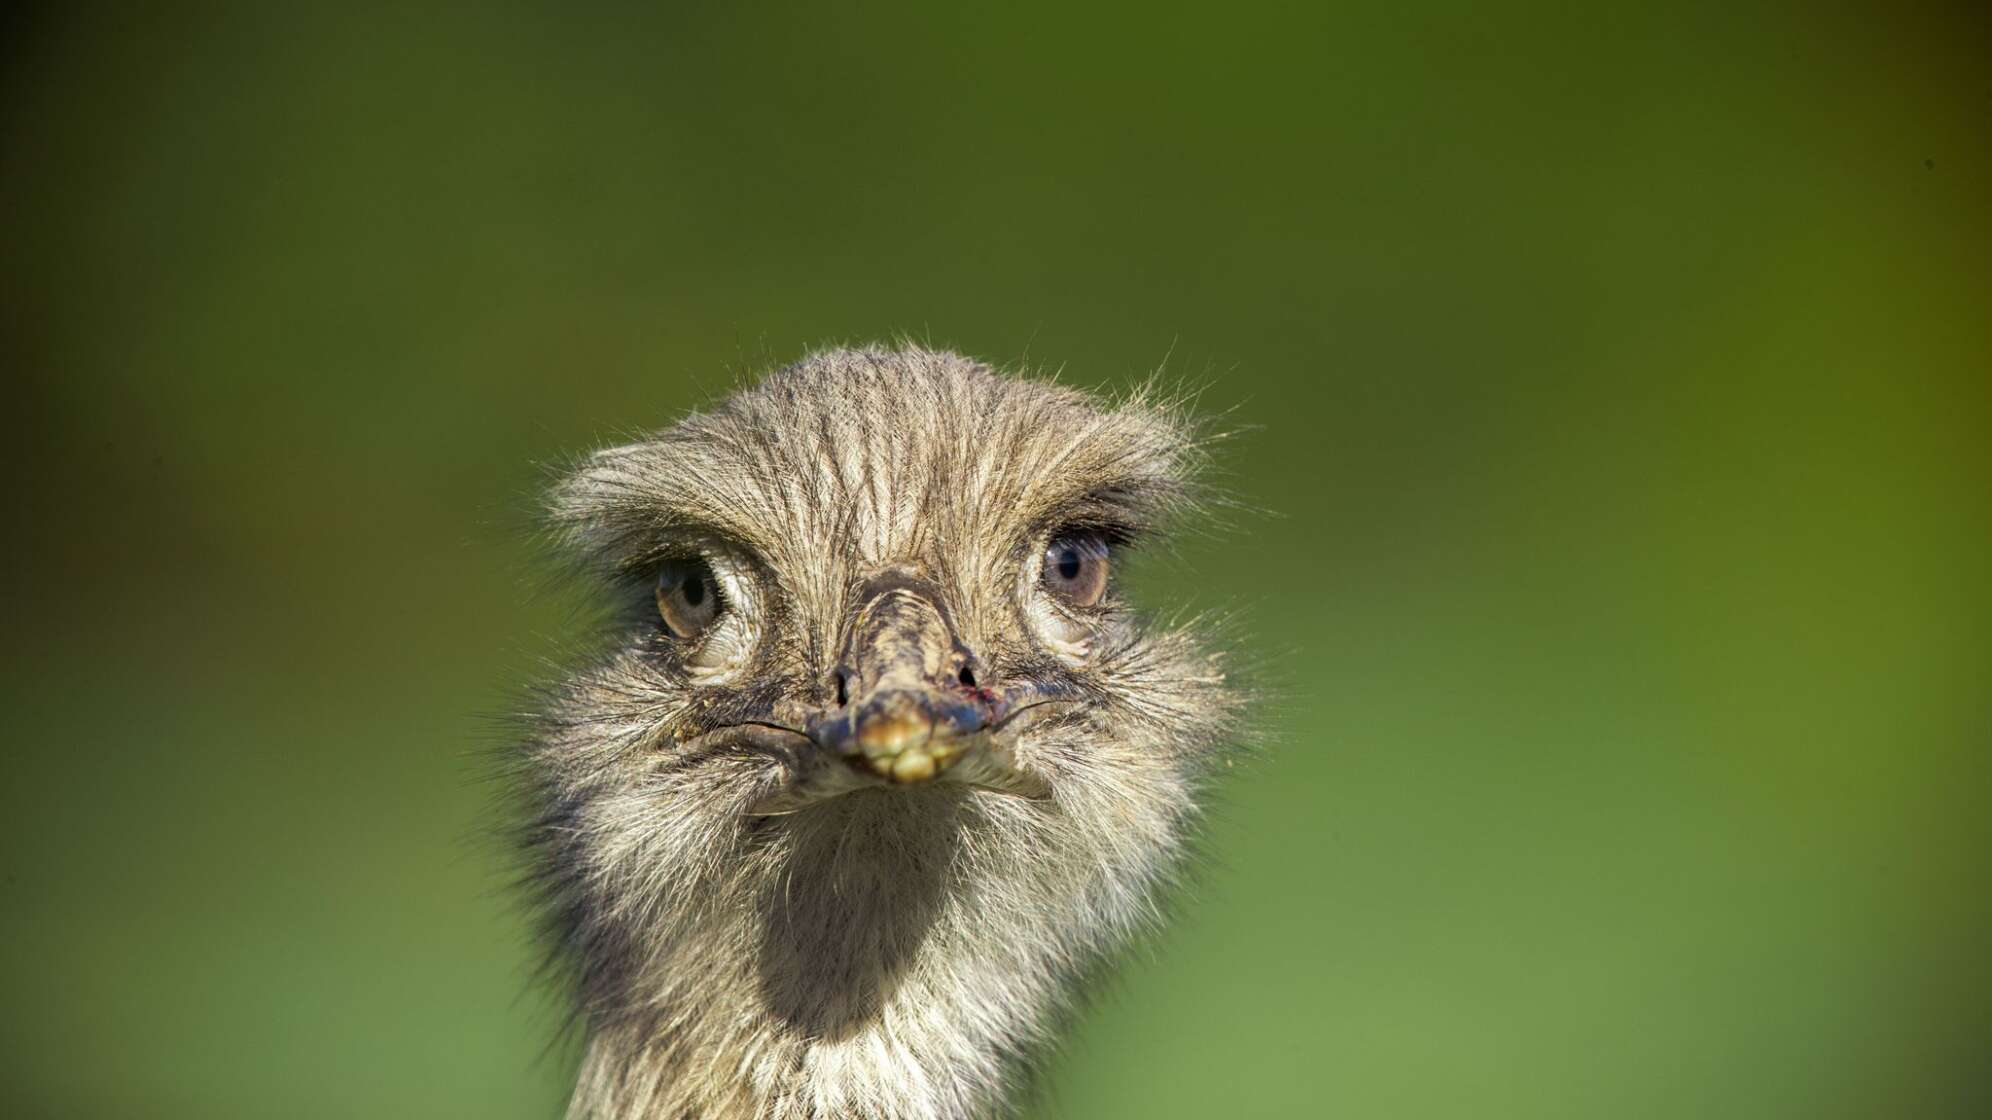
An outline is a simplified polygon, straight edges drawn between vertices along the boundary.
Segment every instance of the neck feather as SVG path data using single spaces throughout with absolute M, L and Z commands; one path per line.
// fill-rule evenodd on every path
M 798 1120 L 858 1116 L 913 1120 L 988 1116 L 1017 1094 L 1028 1064 L 1068 1008 L 1079 979 L 1150 916 L 1153 890 L 1173 862 L 1190 799 L 1182 781 L 1159 767 L 1140 788 L 1089 789 L 1091 800 L 1068 790 L 1041 802 L 956 787 L 854 794 L 801 812 L 733 827 L 723 857 L 698 859 L 650 875 L 595 950 L 588 1048 L 569 1116 L 602 1119 Z M 1139 793 L 1148 810 L 1129 814 L 1127 794 Z

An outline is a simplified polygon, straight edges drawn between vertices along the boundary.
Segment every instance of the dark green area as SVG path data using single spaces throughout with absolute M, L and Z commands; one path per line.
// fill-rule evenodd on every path
M 1232 607 L 1277 692 L 1267 753 L 1230 782 L 1208 874 L 1175 930 L 1130 967 L 1060 1053 L 1035 1117 L 1927 1117 L 1980 1115 L 1987 1034 L 1987 665 L 1989 41 L 1972 9 L 1708 6 L 1347 8 L 1248 4 L 1178 7 L 549 6 L 434 13 L 212 6 L 140 19 L 74 7 L 16 19 L 5 48 L 0 358 L 5 370 L 5 780 L 0 782 L 0 1111 L 16 1117 L 556 1117 L 571 1065 L 505 881 L 480 767 L 515 693 L 575 636 L 571 597 L 548 590 L 523 528 L 546 464 L 672 417 L 812 345 L 901 335 L 1111 388 L 1166 364 L 1234 427 L 1223 483 L 1254 509 L 1140 575 L 1154 606 Z

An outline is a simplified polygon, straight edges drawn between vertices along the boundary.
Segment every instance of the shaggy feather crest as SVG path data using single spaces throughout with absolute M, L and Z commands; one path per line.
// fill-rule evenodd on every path
M 1074 527 L 1136 543 L 1195 510 L 1194 476 L 1204 456 L 1180 405 L 1143 392 L 1110 406 L 1066 387 L 1008 377 L 956 355 L 909 347 L 820 352 L 649 438 L 593 454 L 551 491 L 551 520 L 562 541 L 593 565 L 624 607 L 615 646 L 555 690 L 527 752 L 534 814 L 525 832 L 534 881 L 560 956 L 573 967 L 587 1049 L 569 1115 L 604 1119 L 797 1120 L 844 1117 L 932 1120 L 1000 1115 L 1069 1006 L 1081 977 L 1156 917 L 1156 892 L 1179 864 L 1202 786 L 1239 706 L 1216 655 L 1191 627 L 1152 627 L 1112 593 L 1096 612 L 1073 613 L 1048 600 L 1037 583 L 1046 539 Z M 942 604 L 954 635 L 992 682 L 1049 682 L 1076 701 L 1048 707 L 1005 733 L 1015 764 L 1049 792 L 1028 797 L 946 780 L 908 789 L 860 789 L 771 815 L 756 806 L 837 762 L 797 735 L 745 734 L 765 723 L 791 727 L 838 699 L 831 672 L 867 583 L 883 573 L 914 573 Z M 649 592 L 658 564 L 689 555 L 709 562 L 726 607 L 708 635 L 688 643 L 659 628 Z

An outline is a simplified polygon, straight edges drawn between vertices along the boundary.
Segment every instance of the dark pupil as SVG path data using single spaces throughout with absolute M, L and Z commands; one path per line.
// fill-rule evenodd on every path
M 1059 553 L 1057 563 L 1057 571 L 1061 579 L 1068 581 L 1075 580 L 1081 572 L 1082 559 L 1077 550 L 1069 547 L 1064 549 Z
M 681 587 L 681 593 L 688 606 L 697 607 L 702 604 L 706 596 L 702 578 L 695 574 L 687 577 Z

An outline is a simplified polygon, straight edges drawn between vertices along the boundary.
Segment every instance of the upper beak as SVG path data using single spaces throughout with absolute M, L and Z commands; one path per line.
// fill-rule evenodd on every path
M 974 675 L 963 671 L 973 658 L 954 636 L 933 589 L 917 580 L 902 578 L 884 581 L 864 598 L 846 642 L 837 674 L 841 704 L 810 720 L 810 737 L 861 770 L 902 785 L 930 781 L 952 767 L 1000 716 L 996 693 L 973 685 Z
M 1051 788 L 1039 774 L 1018 765 L 1012 747 L 999 733 L 1026 711 L 1077 699 L 1064 688 L 1041 681 L 984 681 L 984 669 L 955 637 L 934 587 L 916 578 L 897 573 L 874 582 L 845 641 L 836 671 L 836 704 L 804 716 L 795 731 L 841 763 L 803 769 L 794 780 L 758 799 L 750 811 L 760 816 L 794 812 L 822 800 L 883 783 L 905 787 L 945 780 L 981 789 L 1034 799 L 1048 796 Z

